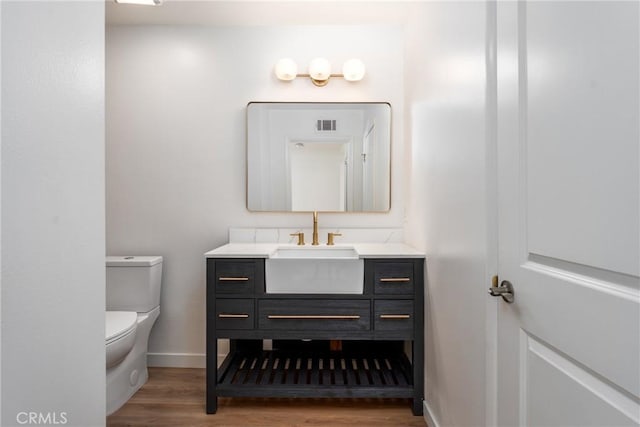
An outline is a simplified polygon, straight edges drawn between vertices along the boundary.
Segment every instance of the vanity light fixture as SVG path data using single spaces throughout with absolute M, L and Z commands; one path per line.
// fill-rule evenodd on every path
M 331 63 L 326 58 L 315 58 L 309 63 L 308 73 L 302 74 L 298 74 L 297 69 L 297 64 L 290 58 L 282 58 L 276 64 L 275 69 L 275 73 L 279 80 L 288 81 L 294 80 L 297 77 L 309 77 L 314 85 L 322 87 L 326 85 L 331 77 L 341 77 L 348 81 L 353 82 L 361 80 L 364 76 L 365 72 L 365 65 L 361 60 L 353 58 L 343 63 L 342 74 L 331 74 Z
M 153 6 L 157 6 L 162 4 L 162 0 L 113 0 L 118 4 L 129 4 L 142 5 Z

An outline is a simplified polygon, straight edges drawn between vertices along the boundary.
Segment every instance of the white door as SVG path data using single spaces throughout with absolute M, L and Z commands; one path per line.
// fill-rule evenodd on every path
M 498 424 L 508 426 L 623 426 L 640 424 L 640 410 L 639 151 L 640 127 L 639 3 L 635 1 L 533 2 L 498 2 L 497 6 L 499 262 L 500 281 L 507 280 L 515 287 L 515 300 L 511 305 L 496 297 L 498 313 Z
M 346 163 L 348 144 L 342 143 L 306 141 L 308 142 L 289 142 L 288 154 L 289 184 L 291 195 L 291 210 L 296 211 L 346 211 L 347 178 L 346 173 Z

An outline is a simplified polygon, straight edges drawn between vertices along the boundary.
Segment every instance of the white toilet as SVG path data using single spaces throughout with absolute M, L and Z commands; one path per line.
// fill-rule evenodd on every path
M 159 315 L 160 296 L 163 258 L 159 256 L 107 256 L 106 261 L 106 320 L 105 324 L 106 346 L 106 411 L 108 416 L 121 407 L 148 380 L 147 361 L 148 340 L 152 327 Z

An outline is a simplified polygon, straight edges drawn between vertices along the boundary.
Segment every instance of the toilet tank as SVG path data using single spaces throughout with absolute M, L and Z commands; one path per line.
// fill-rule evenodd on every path
M 106 256 L 106 311 L 124 311 L 147 312 L 160 305 L 160 296 L 163 258 L 159 256 Z

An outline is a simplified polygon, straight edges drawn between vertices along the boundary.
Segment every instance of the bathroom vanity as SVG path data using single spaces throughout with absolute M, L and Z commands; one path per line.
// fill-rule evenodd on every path
M 206 253 L 207 285 L 207 382 L 206 413 L 216 413 L 218 396 L 235 397 L 292 397 L 411 398 L 413 415 L 422 415 L 424 357 L 423 300 L 424 255 L 403 244 L 358 244 L 328 248 L 275 244 L 229 244 Z M 361 286 L 323 289 L 322 279 L 313 287 L 296 288 L 297 273 L 292 273 L 290 285 L 274 290 L 266 284 L 276 276 L 269 264 L 278 258 L 279 253 L 294 265 L 298 262 L 308 262 L 314 271 L 328 271 L 327 280 L 342 275 L 341 270 L 348 261 L 358 262 L 362 269 L 361 280 Z M 218 366 L 218 339 L 230 339 L 229 352 L 222 364 Z

